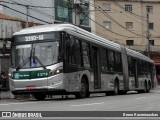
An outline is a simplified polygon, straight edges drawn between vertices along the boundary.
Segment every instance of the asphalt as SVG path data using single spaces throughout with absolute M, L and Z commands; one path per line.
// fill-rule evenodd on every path
M 8 99 L 14 99 L 16 97 L 10 92 L 12 91 L 5 89 L 7 90 L 4 90 L 0 91 L 0 100 L 8 100 L 6 99 L 10 100 Z M 156 85 L 158 86 L 154 89 L 160 89 L 160 85 Z M 24 99 L 30 99 L 30 97 L 28 96 L 26 97 L 25 95 Z

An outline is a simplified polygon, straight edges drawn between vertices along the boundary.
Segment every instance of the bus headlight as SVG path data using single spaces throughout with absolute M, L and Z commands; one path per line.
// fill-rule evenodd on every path
M 50 72 L 50 76 L 53 76 L 59 74 L 63 72 L 63 69 L 61 68 L 59 68 Z
M 12 73 L 10 71 L 8 74 L 8 77 L 12 78 Z

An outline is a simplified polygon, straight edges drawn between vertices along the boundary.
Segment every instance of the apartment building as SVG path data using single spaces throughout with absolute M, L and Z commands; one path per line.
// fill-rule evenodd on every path
M 160 52 L 160 13 L 159 15 L 160 7 L 160 0 L 95 0 L 93 5 L 92 3 L 91 8 L 91 13 L 92 11 L 91 18 L 93 23 L 92 24 L 92 32 L 112 41 L 119 43 L 127 47 L 138 51 L 146 54 L 150 51 L 150 55 L 153 59 L 157 59 L 155 61 L 160 63 L 160 56 L 159 58 Z

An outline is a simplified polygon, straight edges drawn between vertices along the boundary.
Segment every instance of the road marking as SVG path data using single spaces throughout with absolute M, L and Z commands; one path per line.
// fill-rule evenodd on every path
M 134 98 L 137 99 L 143 99 L 148 97 L 141 97 L 139 98 Z
M 159 92 L 160 92 L 160 91 L 156 91 Z
M 101 103 L 94 103 L 86 104 L 74 105 L 70 105 L 73 106 L 86 106 L 95 105 L 104 104 L 104 102 L 99 102 Z
M 0 106 L 3 105 L 18 105 L 31 103 L 38 103 L 36 102 L 25 102 L 21 103 L 12 103 L 4 104 L 0 104 Z

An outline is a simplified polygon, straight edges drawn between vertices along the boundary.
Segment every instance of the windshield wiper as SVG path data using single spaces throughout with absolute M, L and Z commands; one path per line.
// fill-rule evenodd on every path
M 45 70 L 46 68 L 39 58 L 35 55 L 35 48 L 37 44 L 36 44 L 33 46 L 32 44 L 32 48 L 30 54 L 30 62 L 32 66 L 32 62 L 31 58 L 34 59 L 36 59 Z
M 44 69 L 46 69 L 46 67 L 44 65 L 37 56 L 33 55 L 32 58 L 37 60 Z
M 16 71 L 17 71 L 21 68 L 29 61 L 30 57 L 27 58 L 20 64 L 16 67 Z

